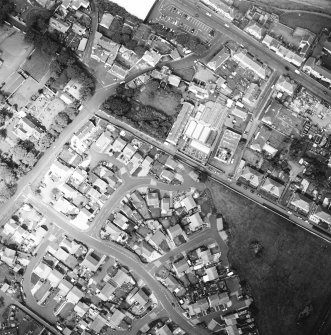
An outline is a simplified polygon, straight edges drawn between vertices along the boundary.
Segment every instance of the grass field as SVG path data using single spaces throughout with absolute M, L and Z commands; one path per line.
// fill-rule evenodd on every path
M 217 210 L 222 213 L 230 228 L 229 261 L 238 272 L 241 278 L 247 280 L 258 310 L 257 321 L 260 333 L 264 335 L 311 335 L 313 326 L 321 313 L 327 298 L 331 292 L 330 282 L 331 264 L 331 247 L 319 239 L 275 215 L 218 184 L 208 182 L 207 185 L 211 190 Z M 314 312 L 305 322 L 302 326 L 296 326 L 297 315 L 309 301 L 313 304 Z M 264 248 L 262 256 L 258 258 L 254 255 L 249 245 L 252 240 L 258 240 Z
M 147 84 L 144 90 L 138 93 L 136 98 L 145 106 L 150 106 L 171 116 L 178 112 L 178 107 L 180 104 L 181 99 L 181 95 L 180 91 L 176 92 L 169 87 L 164 88 L 166 89 L 161 88 L 155 89 L 154 85 Z
M 299 13 L 285 13 L 280 16 L 280 22 L 292 28 L 300 27 L 305 28 L 311 31 L 317 35 L 323 28 L 331 29 L 331 18 L 318 15 L 319 14 Z M 330 9 L 331 7 L 331 1 L 330 3 Z

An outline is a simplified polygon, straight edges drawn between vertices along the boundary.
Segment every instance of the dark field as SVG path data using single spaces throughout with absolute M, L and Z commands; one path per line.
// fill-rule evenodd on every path
M 208 182 L 207 185 L 211 190 L 217 210 L 222 213 L 230 228 L 229 261 L 238 272 L 241 278 L 247 280 L 256 304 L 258 312 L 256 317 L 260 333 L 264 335 L 312 335 L 315 324 L 320 317 L 331 293 L 330 281 L 331 269 L 331 246 L 314 236 L 302 230 L 285 220 L 218 184 Z M 296 319 L 299 313 L 307 303 L 313 303 L 313 314 L 300 326 L 296 325 Z M 263 247 L 262 257 L 256 257 L 251 249 L 249 244 L 254 240 L 259 241 Z

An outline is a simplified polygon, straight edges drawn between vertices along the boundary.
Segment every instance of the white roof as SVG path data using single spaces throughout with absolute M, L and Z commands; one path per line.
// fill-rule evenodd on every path
M 202 124 L 198 123 L 192 135 L 192 138 L 197 139 L 199 138 L 201 134 L 204 127 Z
M 204 127 L 204 128 L 200 135 L 199 140 L 204 143 L 206 142 L 211 132 L 211 129 L 208 127 Z
M 197 125 L 197 122 L 195 120 L 191 120 L 186 130 L 185 134 L 186 136 L 191 137 Z
M 154 4 L 156 0 L 112 0 L 112 2 L 116 3 L 120 6 L 126 9 L 128 12 L 142 20 L 144 20 L 147 16 L 147 15 Z
M 211 149 L 211 148 L 198 141 L 194 140 L 192 140 L 191 145 L 194 148 L 202 152 L 207 155 L 210 153 Z
M 186 208 L 187 211 L 189 211 L 194 208 L 197 207 L 196 203 L 192 196 L 190 195 L 186 197 L 181 201 L 181 205 Z

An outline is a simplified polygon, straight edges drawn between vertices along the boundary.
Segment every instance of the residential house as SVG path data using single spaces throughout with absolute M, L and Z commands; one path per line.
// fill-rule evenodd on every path
M 156 328 L 155 330 L 155 334 L 158 335 L 172 335 L 174 334 L 170 329 L 168 326 L 168 325 L 165 324 L 160 327 L 161 328 Z
M 86 304 L 80 301 L 79 300 L 78 304 L 75 305 L 74 308 L 75 313 L 79 316 L 77 317 L 83 318 L 84 316 L 88 311 L 89 310 L 89 306 Z
M 320 225 L 324 226 L 326 225 L 330 230 L 331 224 L 331 213 L 330 211 L 325 209 L 319 205 L 318 207 L 317 205 L 313 212 L 310 216 L 309 219 L 313 222 Z
M 205 270 L 205 275 L 203 277 L 203 281 L 206 282 L 212 281 L 218 278 L 219 276 L 216 266 L 212 266 L 214 267 L 210 267 L 206 269 Z
M 112 66 L 108 71 L 108 72 L 112 74 L 118 78 L 122 80 L 125 79 L 126 76 L 129 70 L 119 63 L 118 62 L 114 62 Z
M 160 230 L 156 230 L 156 231 L 150 238 L 148 242 L 150 243 L 150 244 L 155 246 L 155 248 L 159 248 L 162 242 L 165 241 L 166 241 L 166 237 L 162 231 Z
M 223 47 L 207 64 L 208 67 L 214 71 L 215 71 L 225 62 L 230 58 L 230 52 L 228 48 L 227 47 Z
M 160 203 L 159 196 L 158 192 L 149 192 L 146 197 L 146 202 L 149 207 L 159 208 L 160 207 Z
M 296 87 L 296 86 L 289 78 L 282 76 L 281 76 L 277 82 L 275 86 L 275 88 L 279 91 L 283 92 L 291 96 L 292 96 Z
M 133 284 L 134 282 L 134 281 L 130 275 L 129 275 L 121 269 L 118 269 L 118 270 L 113 278 L 112 276 L 112 281 L 118 286 L 116 287 L 120 287 L 125 283 L 129 283 Z
M 172 226 L 167 229 L 168 234 L 173 241 L 176 237 L 180 236 L 184 236 L 184 232 L 179 224 L 175 224 L 177 225 Z
M 177 276 L 180 277 L 187 271 L 188 271 L 190 267 L 188 263 L 186 258 L 183 258 L 177 262 L 173 263 L 173 268 Z
M 251 21 L 244 29 L 244 31 L 255 37 L 256 39 L 261 40 L 263 36 L 264 32 L 264 28 L 261 25 L 254 21 Z
M 66 297 L 66 300 L 74 305 L 76 305 L 80 300 L 81 299 L 85 296 L 85 293 L 83 292 L 75 286 L 73 286 L 71 290 L 68 293 Z
M 109 319 L 108 320 L 112 327 L 118 327 L 123 320 L 126 316 L 125 314 L 120 311 L 121 310 L 116 309 Z
M 290 209 L 291 208 L 292 208 L 296 211 L 302 214 L 307 215 L 308 215 L 312 207 L 313 203 L 313 201 L 304 195 L 300 193 L 296 192 L 294 192 L 289 202 Z
M 264 182 L 261 186 L 261 190 L 265 191 L 266 192 L 275 198 L 278 199 L 280 198 L 285 188 L 285 186 L 268 177 L 267 177 Z
M 49 21 L 49 28 L 53 29 L 59 32 L 64 34 L 69 30 L 70 26 L 69 24 L 58 18 L 52 17 L 51 17 Z
M 233 59 L 239 63 L 242 67 L 247 68 L 248 68 L 253 71 L 256 75 L 262 79 L 266 79 L 266 68 L 258 63 L 251 57 L 246 54 L 248 53 L 243 50 L 240 51 L 234 54 Z
M 106 255 L 103 255 L 96 251 L 92 249 L 90 249 L 88 253 L 86 255 L 84 259 L 80 265 L 85 267 L 92 272 L 95 272 L 100 266 L 104 261 L 106 259 Z
M 316 58 L 311 57 L 310 56 L 303 67 L 303 70 L 309 74 L 315 77 L 331 84 L 331 71 L 324 67 L 320 66 L 320 61 L 316 61 Z
M 99 314 L 98 314 L 92 322 L 90 323 L 89 328 L 97 334 L 100 334 L 103 327 L 105 327 L 107 324 L 108 323 L 106 319 Z
M 44 131 L 36 124 L 31 120 L 25 116 L 21 120 L 20 118 L 17 124 L 16 124 L 14 132 L 17 137 L 24 141 L 33 138 L 38 141 L 44 133 Z
M 201 228 L 204 224 L 204 223 L 199 213 L 197 212 L 188 217 L 189 223 L 190 221 L 189 226 L 190 230 L 194 232 L 195 231 Z
M 116 287 L 111 284 L 108 281 L 97 295 L 97 297 L 101 299 L 103 301 L 108 301 L 113 294 L 116 289 Z
M 240 178 L 242 178 L 248 182 L 251 187 L 257 188 L 260 184 L 262 180 L 263 176 L 263 174 L 252 168 L 248 166 L 245 166 L 245 167 L 242 171 Z
M 113 21 L 114 17 L 112 14 L 108 13 L 104 13 L 102 17 L 101 22 L 100 21 L 99 25 L 107 29 L 109 29 Z
M 192 196 L 193 195 L 190 195 L 186 197 L 180 202 L 181 206 L 185 207 L 186 211 L 188 212 L 193 209 L 197 207 L 197 205 L 195 201 Z

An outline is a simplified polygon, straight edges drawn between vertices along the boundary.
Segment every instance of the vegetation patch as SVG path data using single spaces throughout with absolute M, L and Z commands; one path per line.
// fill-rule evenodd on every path
M 230 229 L 229 260 L 242 279 L 247 281 L 251 289 L 257 309 L 256 317 L 259 330 L 263 335 L 310 335 L 331 293 L 329 282 L 331 248 L 322 240 L 308 233 L 285 220 L 226 188 L 219 184 L 208 182 L 207 185 L 212 193 L 216 208 L 222 214 Z M 302 319 L 302 311 L 306 305 L 312 303 L 313 310 L 307 318 Z M 300 326 L 296 323 L 300 319 Z

